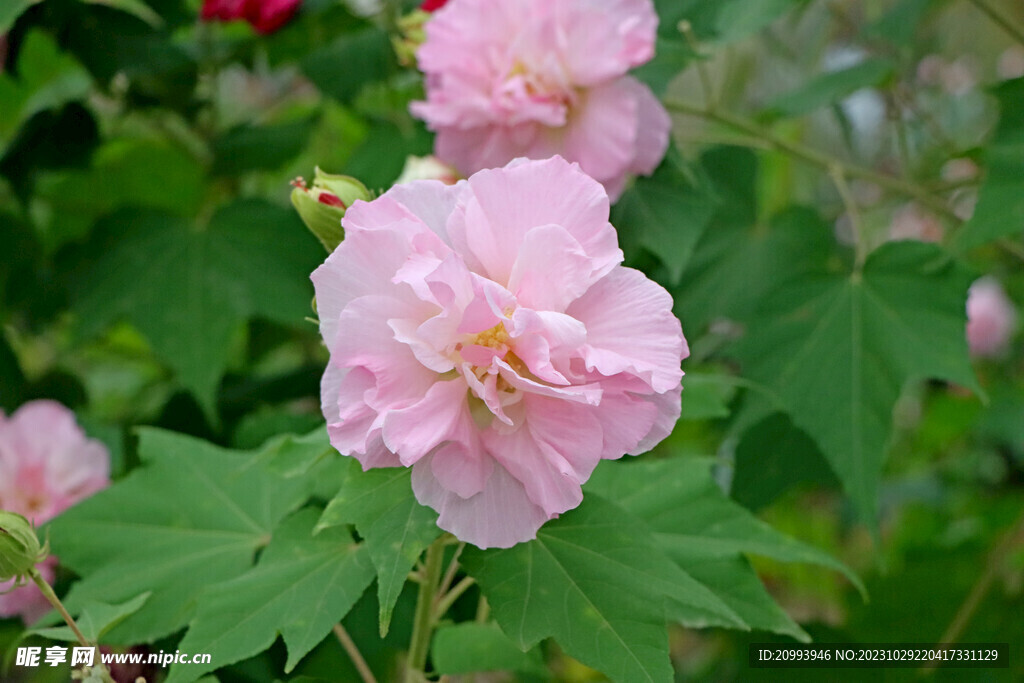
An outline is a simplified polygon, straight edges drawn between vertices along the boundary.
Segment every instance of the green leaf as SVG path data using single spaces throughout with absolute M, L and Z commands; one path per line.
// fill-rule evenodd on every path
M 49 526 L 51 545 L 65 566 L 86 577 L 72 588 L 65 602 L 72 611 L 80 610 L 89 600 L 116 604 L 151 590 L 150 599 L 136 612 L 110 632 L 109 642 L 129 644 L 152 642 L 183 628 L 195 615 L 197 597 L 206 586 L 236 577 L 251 568 L 255 553 L 269 542 L 276 523 L 306 500 L 311 483 L 301 478 L 284 479 L 258 468 L 246 467 L 247 458 L 202 441 L 169 432 L 147 428 L 140 430 L 139 454 L 145 465 L 122 480 L 57 517 Z
M 901 0 L 879 18 L 868 25 L 862 30 L 868 38 L 880 39 L 901 47 L 909 47 L 924 23 L 924 15 L 930 8 L 936 9 L 935 4 L 930 0 Z
M 316 117 L 309 117 L 297 121 L 265 126 L 240 125 L 224 133 L 213 142 L 212 149 L 215 159 L 212 171 L 214 175 L 232 176 L 255 170 L 276 170 L 297 156 L 305 147 L 316 125 Z
M 626 248 L 635 243 L 656 255 L 667 267 L 672 281 L 677 282 L 686 268 L 695 246 L 708 226 L 716 208 L 716 198 L 707 185 L 684 171 L 684 163 L 674 151 L 670 153 L 652 176 L 637 178 L 632 187 L 625 192 L 613 209 L 612 222 L 619 230 Z
M 144 20 L 121 10 L 99 4 L 74 3 L 70 6 L 60 30 L 62 45 L 79 59 L 101 85 L 107 85 L 119 73 L 127 82 L 127 100 L 143 105 L 161 104 L 166 107 L 187 110 L 195 107 L 194 92 L 197 80 L 198 66 L 189 53 L 178 42 L 171 39 L 166 30 L 156 30 Z
M 736 392 L 736 384 L 734 379 L 725 375 L 687 372 L 683 380 L 684 390 L 682 396 L 681 419 L 690 420 L 702 420 L 728 417 L 730 415 L 729 404 Z
M 142 0 L 79 0 L 89 4 L 103 5 L 117 9 L 132 15 L 153 27 L 158 28 L 162 26 L 164 22 L 161 16 Z
M 721 42 L 729 42 L 744 38 L 764 28 L 786 13 L 801 5 L 807 4 L 807 0 L 759 0 L 753 3 L 746 0 L 727 0 L 715 3 L 719 7 L 715 21 L 717 37 Z
M 978 195 L 978 200 L 972 216 L 953 236 L 950 245 L 954 252 L 959 253 L 1004 237 L 1019 236 L 1024 229 L 1024 113 L 1020 104 L 1024 99 L 1024 77 L 1001 83 L 994 92 L 1000 103 L 1001 115 L 994 138 L 983 154 L 988 173 Z
M 26 389 L 26 381 L 17 358 L 6 339 L 5 335 L 0 334 L 0 386 L 4 387 L 0 395 L 0 409 L 10 413 L 17 409 L 24 400 Z
M 651 461 L 602 463 L 586 486 L 588 491 L 594 491 L 614 501 L 630 513 L 643 520 L 654 533 L 659 545 L 669 557 L 685 563 L 691 558 L 714 559 L 730 558 L 746 553 L 764 556 L 781 561 L 813 563 L 841 572 L 862 591 L 863 584 L 847 567 L 822 551 L 782 534 L 727 497 L 711 476 L 712 460 L 703 458 L 678 457 Z
M 204 170 L 197 160 L 179 148 L 163 141 L 124 138 L 108 141 L 94 153 L 90 170 L 72 171 L 41 178 L 35 193 L 50 204 L 53 214 L 46 234 L 48 247 L 52 250 L 68 241 L 82 238 L 100 216 L 125 206 L 159 209 L 182 216 L 192 216 L 197 212 L 205 191 Z
M 409 468 L 380 468 L 363 472 L 358 462 L 354 458 L 350 460 L 348 476 L 335 497 L 330 501 L 317 526 L 317 531 L 344 524 L 354 524 L 365 543 L 378 578 L 379 622 L 381 637 L 387 635 L 393 610 L 409 571 L 425 549 L 441 533 L 436 525 L 437 513 L 419 504 L 412 492 Z
M 85 601 L 75 620 L 76 625 L 88 641 L 98 643 L 114 627 L 139 610 L 150 597 L 151 592 L 145 592 L 126 602 L 114 605 L 93 601 Z M 39 628 L 28 631 L 28 635 L 36 635 L 55 640 L 70 642 L 78 642 L 78 638 L 68 625 L 49 628 Z
M 292 477 L 304 475 L 325 458 L 336 453 L 329 440 L 327 431 L 322 425 L 302 436 L 287 434 L 273 437 L 261 446 L 258 453 L 250 459 L 251 466 L 258 465 L 286 477 Z
M 632 75 L 647 85 L 658 96 L 663 96 L 674 78 L 687 68 L 695 56 L 693 51 L 685 41 L 680 36 L 676 36 L 672 39 L 658 37 L 656 41 L 656 49 L 654 58 L 650 61 L 633 70 Z
M 409 155 L 423 156 L 431 153 L 432 145 L 432 137 L 421 124 L 416 124 L 409 129 L 388 121 L 372 121 L 366 136 L 346 162 L 343 172 L 360 180 L 364 185 L 372 190 L 383 190 L 389 187 L 399 176 Z
M 746 625 L 723 602 L 664 555 L 658 542 L 639 519 L 595 495 L 587 495 L 581 506 L 542 526 L 535 540 L 506 549 L 482 551 L 467 546 L 462 561 L 468 572 L 478 581 L 502 630 L 524 651 L 545 637 L 554 637 L 568 654 L 608 675 L 613 681 L 672 681 L 665 621 L 671 619 L 694 625 L 729 625 L 742 628 Z
M 30 7 L 42 0 L 8 0 L 0 8 L 0 35 L 6 34 L 14 24 L 18 17 L 26 11 Z
M 678 287 L 673 291 L 679 316 L 685 323 L 687 334 L 698 333 L 718 318 L 745 322 L 758 311 L 763 298 L 780 282 L 804 272 L 820 269 L 822 263 L 834 258 L 836 268 L 842 265 L 834 255 L 835 243 L 829 226 L 810 209 L 792 208 L 775 216 L 768 227 L 746 222 L 742 216 L 732 219 L 717 218 L 698 245 L 688 270 Z
M 73 307 L 78 314 L 84 336 L 94 334 L 119 318 L 127 318 L 147 337 L 156 352 L 175 370 L 182 384 L 193 392 L 209 415 L 214 415 L 214 394 L 227 362 L 231 337 L 242 322 L 255 315 L 286 323 L 301 324 L 313 294 L 307 277 L 320 261 L 320 248 L 292 211 L 254 200 L 241 200 L 218 212 L 204 230 L 195 230 L 179 218 L 151 211 L 121 211 L 101 221 L 98 230 L 109 239 L 94 258 L 88 259 L 75 281 Z
M 879 86 L 892 76 L 895 66 L 890 60 L 882 58 L 872 58 L 847 68 L 822 74 L 797 89 L 776 98 L 768 108 L 770 113 L 781 116 L 800 116 L 825 106 L 836 103 L 860 89 Z
M 712 478 L 710 460 L 693 458 L 671 458 L 653 461 L 605 463 L 597 469 L 587 485 L 588 492 L 595 491 L 613 500 L 646 523 L 653 532 L 659 548 L 685 571 L 704 584 L 751 627 L 768 630 L 806 640 L 808 636 L 772 601 L 743 554 L 756 554 L 782 561 L 813 563 L 841 572 L 863 592 L 863 584 L 848 568 L 825 553 L 778 532 L 726 496 Z
M 535 648 L 523 653 L 493 622 L 485 624 L 469 622 L 439 628 L 435 635 L 431 647 L 431 660 L 435 671 L 441 674 L 450 675 L 489 671 L 516 671 L 543 675 L 546 671 L 540 651 Z
M 346 104 L 353 102 L 364 85 L 372 81 L 382 80 L 396 69 L 395 57 L 389 37 L 383 29 L 371 27 L 357 31 L 342 34 L 329 45 L 306 56 L 301 63 L 301 68 L 308 78 L 324 93 Z
M 374 578 L 365 547 L 355 543 L 349 531 L 343 528 L 333 529 L 313 537 L 312 529 L 319 512 L 306 508 L 282 523 L 255 567 L 237 578 L 208 587 L 200 597 L 198 611 L 179 647 L 182 651 L 210 653 L 213 663 L 206 665 L 173 665 L 167 683 L 189 683 L 208 671 L 243 660 L 270 647 L 280 633 L 288 649 L 285 671 L 290 672 L 302 657 L 315 647 L 348 612 Z
M 7 146 L 0 161 L 0 174 L 8 179 L 14 192 L 27 202 L 40 171 L 44 170 L 85 167 L 100 141 L 99 125 L 92 112 L 80 102 L 71 102 L 58 109 L 49 109 L 37 112 L 22 125 Z
M 60 51 L 58 45 L 49 35 L 37 30 L 30 30 L 25 37 L 18 54 L 18 77 L 7 71 L 0 73 L 0 153 L 22 123 L 36 113 L 85 97 L 91 86 L 91 79 L 83 67 L 73 58 Z M 0 8 L 0 14 L 8 10 Z M 15 7 L 20 3 L 16 2 L 11 7 Z M 5 32 L 0 27 L 0 35 Z
M 776 413 L 760 421 L 745 431 L 736 447 L 734 473 L 730 492 L 733 498 L 746 507 L 753 509 L 764 507 L 793 485 L 803 482 L 813 482 L 819 485 L 838 485 L 836 478 L 814 441 L 802 431 L 794 426 L 787 415 Z
M 865 520 L 875 520 L 878 485 L 892 423 L 892 409 L 904 384 L 912 379 L 939 378 L 979 391 L 968 357 L 965 333 L 965 298 L 972 277 L 935 245 L 910 241 L 885 244 L 869 256 L 862 273 L 836 274 L 825 271 L 807 272 L 780 286 L 761 305 L 762 311 L 749 322 L 746 336 L 734 350 L 744 363 L 747 376 L 768 386 L 781 399 L 795 425 L 814 438 Z

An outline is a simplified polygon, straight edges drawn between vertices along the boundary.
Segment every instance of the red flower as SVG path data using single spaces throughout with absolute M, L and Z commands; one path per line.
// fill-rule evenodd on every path
M 205 20 L 214 20 L 229 21 L 239 19 L 243 19 L 250 23 L 259 34 L 269 34 L 283 26 L 296 12 L 302 0 L 204 0 L 200 16 Z
M 441 8 L 446 4 L 448 0 L 424 0 L 421 5 L 420 9 L 427 12 L 433 12 Z

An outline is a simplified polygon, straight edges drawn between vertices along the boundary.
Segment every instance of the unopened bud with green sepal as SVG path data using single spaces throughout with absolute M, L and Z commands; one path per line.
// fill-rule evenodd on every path
M 310 186 L 301 176 L 292 181 L 293 188 L 291 200 L 303 221 L 329 252 L 333 252 L 344 236 L 341 220 L 347 208 L 357 200 L 371 200 L 371 193 L 360 181 L 348 176 L 324 173 L 317 167 L 313 181 Z
M 40 545 L 37 535 L 31 523 L 24 517 L 16 513 L 0 510 L 0 583 L 14 579 L 19 581 L 31 573 L 36 564 L 44 560 L 49 552 Z

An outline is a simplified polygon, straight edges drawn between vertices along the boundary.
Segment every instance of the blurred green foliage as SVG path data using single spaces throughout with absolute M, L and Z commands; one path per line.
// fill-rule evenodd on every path
M 778 671 L 747 669 L 747 643 L 808 637 L 825 642 L 997 641 L 1023 645 L 1024 351 L 1019 330 L 1005 355 L 969 361 L 962 330 L 967 287 L 975 274 L 994 274 L 1020 308 L 1024 298 L 1024 46 L 1018 43 L 1024 10 L 1010 0 L 659 0 L 658 56 L 635 74 L 676 107 L 673 150 L 653 176 L 635 180 L 612 211 L 628 261 L 670 289 L 691 347 L 681 423 L 646 462 L 601 465 L 584 506 L 542 529 L 540 540 L 500 553 L 465 552 L 465 565 L 484 588 L 501 630 L 473 623 L 481 591 L 474 587 L 456 602 L 433 644 L 439 673 L 509 668 L 517 680 L 603 680 L 574 657 L 619 680 L 666 679 L 723 681 L 778 680 Z M 388 3 L 369 17 L 341 0 L 308 0 L 292 22 L 265 38 L 241 24 L 202 24 L 194 0 L 15 0 L 0 5 L 0 404 L 7 413 L 31 398 L 51 397 L 75 408 L 86 431 L 110 445 L 118 485 L 51 524 L 69 606 L 115 644 L 216 651 L 222 681 L 357 680 L 349 657 L 327 631 L 340 617 L 381 681 L 396 679 L 416 602 L 405 576 L 438 530 L 409 494 L 407 474 L 356 477 L 318 437 L 283 438 L 320 427 L 318 380 L 327 356 L 312 323 L 310 273 L 324 253 L 288 206 L 289 180 L 321 168 L 358 177 L 373 191 L 391 186 L 409 154 L 429 154 L 432 138 L 406 107 L 423 93 L 419 75 L 394 57 L 391 41 L 397 16 L 416 3 Z M 1008 671 L 935 671 L 934 680 L 1021 680 L 1024 664 L 1015 656 Z M 864 671 L 787 671 L 786 680 L 865 680 Z M 681 596 L 669 620 L 691 626 L 750 626 L 755 632 L 672 626 L 666 639 L 661 600 Z M 323 585 L 337 586 L 315 625 L 302 620 Z M 0 622 L 0 649 L 16 645 L 21 629 Z M 8 669 L 4 680 L 42 680 L 50 673 Z M 844 565 L 863 578 L 870 601 L 839 571 Z M 884 680 L 917 680 L 916 670 L 888 670 Z M 979 5 L 1008 20 L 1011 31 L 988 18 Z M 533 579 L 552 595 L 523 593 Z M 254 629 L 231 629 L 238 614 Z M 563 620 L 565 603 L 581 620 Z

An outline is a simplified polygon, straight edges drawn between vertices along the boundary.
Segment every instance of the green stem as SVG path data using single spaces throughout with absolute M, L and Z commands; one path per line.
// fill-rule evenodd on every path
M 997 24 L 1020 44 L 1024 46 L 1024 32 L 1011 20 L 1004 16 L 987 2 L 987 0 L 970 0 L 970 2 Z
M 917 184 L 861 166 L 844 163 L 812 148 L 780 138 L 752 121 L 727 113 L 700 107 L 676 100 L 664 100 L 664 106 L 673 111 L 715 122 L 750 136 L 775 149 L 828 172 L 838 167 L 846 178 L 857 178 L 871 182 L 889 190 L 913 198 L 958 224 L 962 221 L 955 215 L 942 198 L 936 196 Z
M 841 198 L 850 222 L 855 242 L 855 264 L 854 268 L 856 272 L 862 271 L 868 254 L 868 246 L 858 208 L 846 181 L 842 167 L 838 164 L 834 164 L 830 169 L 830 175 Z
M 336 623 L 333 628 L 336 637 L 349 656 L 354 666 L 362 679 L 363 683 L 377 683 L 376 679 L 372 671 L 361 654 L 358 648 L 347 631 L 341 623 Z
M 95 653 L 93 669 L 98 671 L 105 683 L 115 683 L 111 677 L 106 667 L 100 659 L 99 648 L 85 637 L 50 585 L 42 576 L 37 569 L 33 568 L 30 574 L 33 581 L 48 601 L 61 616 L 72 631 L 82 646 L 93 648 Z
M 418 683 L 425 680 L 425 670 L 431 637 L 435 623 L 434 606 L 435 596 L 441 577 L 446 539 L 442 535 L 427 548 L 422 581 L 420 585 L 406 668 L 406 683 Z
M 449 591 L 442 596 L 437 602 L 435 612 L 435 619 L 439 620 L 466 591 L 475 584 L 475 580 L 471 577 L 465 577 Z
M 85 637 L 78 628 L 74 620 L 64 607 L 62 603 L 48 583 L 34 567 L 30 575 L 36 585 L 50 603 L 59 613 L 75 635 L 82 646 L 88 647 L 93 646 Z
M 1010 528 L 1000 539 L 990 552 L 982 572 L 966 598 L 957 611 L 952 621 L 941 636 L 939 643 L 945 645 L 952 645 L 958 642 L 985 597 L 998 577 L 1012 551 L 1024 543 L 1024 513 L 1021 514 Z M 929 673 L 939 665 L 934 662 L 922 667 L 922 673 Z

